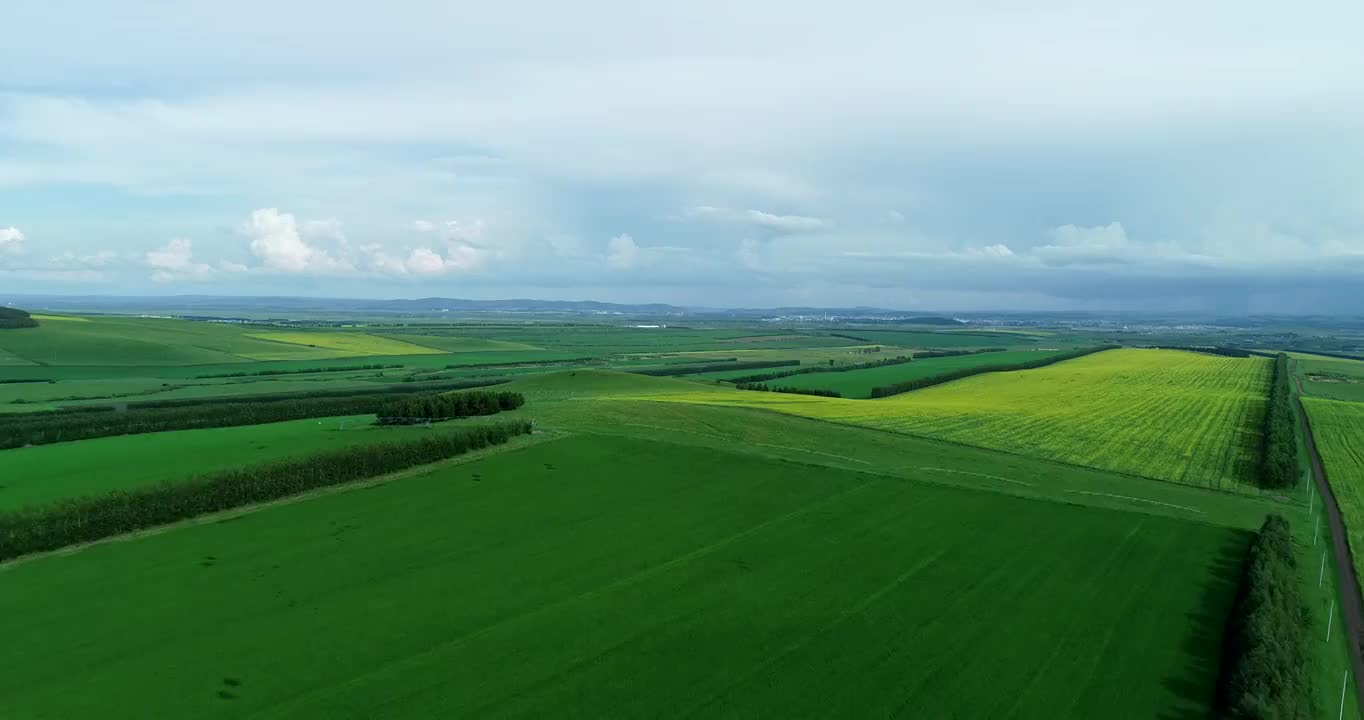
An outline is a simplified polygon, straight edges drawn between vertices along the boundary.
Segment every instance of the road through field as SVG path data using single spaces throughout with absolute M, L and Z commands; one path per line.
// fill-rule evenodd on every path
M 1309 454 L 1314 481 L 1325 505 L 1328 515 L 1337 577 L 1343 579 L 1341 608 L 1349 633 L 1349 653 L 1357 700 L 1360 707 L 1364 707 L 1364 689 L 1359 682 L 1364 676 L 1364 619 L 1364 600 L 1361 596 L 1359 581 L 1354 566 L 1339 505 L 1325 475 L 1320 454 L 1316 446 L 1307 412 L 1301 401 L 1302 381 L 1300 377 L 1294 376 L 1299 388 L 1298 405 L 1304 438 Z

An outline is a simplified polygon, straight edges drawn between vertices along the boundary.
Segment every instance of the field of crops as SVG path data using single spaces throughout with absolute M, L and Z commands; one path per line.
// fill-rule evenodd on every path
M 1032 350 L 983 353 L 952 357 L 923 359 L 904 364 L 842 372 L 815 373 L 792 376 L 769 381 L 769 385 L 807 389 L 825 389 L 839 392 L 845 398 L 868 398 L 873 388 L 891 385 L 899 382 L 938 375 L 964 368 L 998 364 L 1022 362 L 1059 354 L 1055 352 L 1033 351 Z
M 925 717 L 1148 717 L 1205 715 L 1217 669 L 1221 627 L 1232 596 L 1245 533 L 1202 523 L 1029 500 L 664 443 L 578 435 L 356 491 L 326 495 L 214 523 L 206 523 L 7 567 L 0 587 L 0 616 L 16 618 L 0 651 L 0 713 L 6 717 L 483 717 L 632 717 L 684 714 L 712 717 L 887 716 L 912 708 Z
M 1303 378 L 1303 388 L 1309 395 L 1351 402 L 1364 402 L 1364 361 L 1341 359 L 1304 354 L 1294 354 L 1297 374 Z
M 1039 341 L 1048 343 L 1048 339 L 1025 334 L 1007 333 L 973 332 L 962 329 L 933 331 L 859 329 L 840 331 L 841 335 L 858 338 L 858 341 L 844 340 L 850 342 L 872 343 L 909 348 L 957 349 L 1014 346 L 1038 346 Z
M 1304 396 L 1303 403 L 1310 418 L 1313 434 L 1324 465 L 1327 476 L 1345 519 L 1353 555 L 1358 569 L 1364 576 L 1364 403 L 1345 402 Z
M 362 333 L 346 332 L 273 331 L 248 333 L 246 337 L 289 345 L 297 345 L 334 351 L 335 356 L 410 355 L 439 353 L 443 350 L 395 339 Z M 265 360 L 287 359 L 288 351 L 281 352 L 266 351 L 249 354 L 252 359 Z
M 1264 359 L 1239 359 L 1161 350 L 1112 350 L 1034 370 L 983 375 L 881 400 L 846 400 L 756 392 L 681 394 L 656 399 L 756 407 L 953 441 L 1193 485 L 1223 489 L 1249 489 L 1253 481 L 1270 364 Z

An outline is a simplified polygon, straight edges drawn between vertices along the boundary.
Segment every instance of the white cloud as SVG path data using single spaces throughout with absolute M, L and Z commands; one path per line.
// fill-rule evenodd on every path
M 443 257 L 428 248 L 416 248 L 411 251 L 406 264 L 409 271 L 413 273 L 422 275 L 441 274 L 447 270 L 447 264 Z
M 20 255 L 24 253 L 24 246 L 25 236 L 17 227 L 7 227 L 5 228 L 0 228 L 0 255 Z
M 688 210 L 685 216 L 726 224 L 733 224 L 761 228 L 781 234 L 793 234 L 814 232 L 826 229 L 829 224 L 820 218 L 797 215 L 781 215 L 753 209 L 743 211 L 713 206 L 697 206 Z
M 1015 253 L 1005 244 L 994 244 L 979 248 L 970 248 L 966 251 L 966 255 L 979 258 L 997 260 L 1011 259 L 1016 257 Z
M 309 244 L 301 235 L 298 223 L 293 215 L 274 208 L 256 209 L 241 230 L 251 238 L 250 249 L 253 255 L 261 261 L 265 269 L 290 273 L 312 273 L 327 274 L 350 271 L 354 268 L 347 261 L 339 260 L 323 249 Z M 339 223 L 334 227 L 339 231 Z
M 625 270 L 636 266 L 640 259 L 640 249 L 629 234 L 620 234 L 610 239 L 608 243 L 608 252 L 606 258 L 607 266 L 614 270 Z
M 118 257 L 117 253 L 107 250 L 84 254 L 79 253 L 68 250 L 55 255 L 50 258 L 50 263 L 53 267 L 69 269 L 92 268 L 105 267 L 111 265 Z
M 892 209 L 886 212 L 886 218 L 890 223 L 899 225 L 906 222 L 906 216 L 900 211 Z
M 746 238 L 741 241 L 737 252 L 737 256 L 743 266 L 751 270 L 759 271 L 763 270 L 763 266 L 761 254 L 762 249 L 759 242 L 750 238 Z
M 212 267 L 203 263 L 195 262 L 193 256 L 192 241 L 188 239 L 172 239 L 162 248 L 147 252 L 144 258 L 145 264 L 153 270 L 151 277 L 153 281 L 165 283 L 186 280 L 197 281 L 209 279 L 215 273 Z

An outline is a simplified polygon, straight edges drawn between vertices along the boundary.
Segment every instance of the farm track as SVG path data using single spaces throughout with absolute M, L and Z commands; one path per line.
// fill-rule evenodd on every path
M 1301 377 L 1293 376 L 1299 387 L 1299 395 L 1295 398 L 1300 412 L 1300 421 L 1309 455 L 1314 480 L 1325 505 L 1328 516 L 1337 577 L 1344 580 L 1341 590 L 1341 609 L 1349 634 L 1349 652 L 1351 668 L 1355 681 L 1356 697 L 1360 707 L 1364 707 L 1364 687 L 1359 682 L 1364 676 L 1364 602 L 1347 539 L 1342 514 L 1334 494 L 1326 478 L 1321 457 L 1317 449 L 1306 410 L 1301 399 L 1303 391 Z

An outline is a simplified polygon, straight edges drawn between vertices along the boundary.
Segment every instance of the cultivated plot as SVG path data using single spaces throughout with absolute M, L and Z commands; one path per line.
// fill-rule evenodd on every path
M 1304 396 L 1303 402 L 1311 423 L 1313 436 L 1322 459 L 1327 478 L 1339 504 L 1346 523 L 1347 533 L 1357 570 L 1364 576 L 1364 403 L 1345 402 Z
M 756 407 L 953 441 L 1193 485 L 1223 489 L 1252 489 L 1270 368 L 1267 360 L 1227 358 L 1175 351 L 1147 350 L 1112 350 L 1034 370 L 987 374 L 880 400 L 834 399 L 760 392 L 684 393 L 652 399 Z
M 434 717 L 773 716 L 1150 717 L 1206 714 L 1216 673 L 1221 628 L 1234 590 L 1246 533 L 1200 523 L 1036 501 L 668 444 L 579 435 L 373 487 L 279 506 L 224 522 L 201 524 L 0 569 L 0 615 L 21 618 L 0 648 L 0 714 L 6 716 L 195 717 Z

